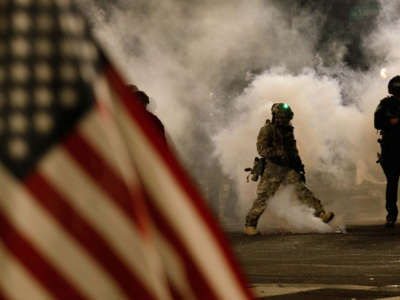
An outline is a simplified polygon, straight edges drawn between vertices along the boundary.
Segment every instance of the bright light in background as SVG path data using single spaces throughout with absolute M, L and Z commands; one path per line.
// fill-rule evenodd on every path
M 386 68 L 382 68 L 380 72 L 380 76 L 384 79 L 388 78 L 387 77 L 387 72 Z

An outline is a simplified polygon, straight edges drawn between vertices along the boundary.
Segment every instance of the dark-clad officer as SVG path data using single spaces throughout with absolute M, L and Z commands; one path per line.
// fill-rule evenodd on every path
M 400 174 L 400 98 L 400 76 L 395 76 L 389 81 L 388 90 L 390 95 L 381 100 L 374 114 L 374 125 L 376 129 L 380 131 L 381 137 L 379 140 L 381 147 L 381 154 L 378 161 L 381 165 L 387 180 L 386 191 L 386 208 L 387 212 L 386 223 L 385 227 L 394 227 L 398 215 L 397 200 L 398 183 Z

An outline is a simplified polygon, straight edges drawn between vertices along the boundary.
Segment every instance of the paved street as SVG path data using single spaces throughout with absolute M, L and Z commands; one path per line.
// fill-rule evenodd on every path
M 386 229 L 381 225 L 370 225 L 368 226 L 351 226 L 347 229 L 347 233 L 315 234 L 267 234 L 255 237 L 247 237 L 240 233 L 228 233 L 228 237 L 241 264 L 254 290 L 261 299 L 390 299 L 397 297 L 392 299 L 400 299 L 400 225 L 394 229 Z

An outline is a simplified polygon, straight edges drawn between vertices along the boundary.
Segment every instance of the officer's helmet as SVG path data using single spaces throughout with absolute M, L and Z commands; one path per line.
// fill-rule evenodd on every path
M 400 95 L 400 76 L 395 76 L 389 81 L 388 86 L 388 90 L 389 94 L 394 95 Z
M 293 117 L 294 114 L 291 109 L 289 105 L 285 103 L 277 103 L 273 104 L 271 109 L 272 115 L 275 120 L 281 120 L 290 121 Z

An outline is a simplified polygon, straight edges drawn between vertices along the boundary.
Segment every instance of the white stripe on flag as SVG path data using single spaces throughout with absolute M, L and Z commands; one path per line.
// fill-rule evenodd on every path
M 134 170 L 133 162 L 128 152 L 128 149 L 120 137 L 119 130 L 115 125 L 115 121 L 111 117 L 107 117 L 108 110 L 108 105 L 104 105 L 100 111 L 95 110 L 86 116 L 84 121 L 79 126 L 79 130 L 83 137 L 90 141 L 90 142 L 99 153 L 109 164 L 114 170 L 118 174 L 126 181 L 128 185 L 132 185 L 132 183 L 138 181 L 136 174 L 136 170 Z
M 2 242 L 0 242 L 0 267 L 2 271 L 0 274 L 0 291 L 1 289 L 7 298 L 14 299 L 45 300 L 50 300 L 54 299 L 46 290 L 42 288 L 34 278 L 29 274 L 26 271 L 23 267 L 8 251 Z
M 165 216 L 168 222 L 174 229 L 191 254 L 197 266 L 220 299 L 249 299 L 241 289 L 239 283 L 232 274 L 232 270 L 225 257 L 222 249 L 218 246 L 216 241 L 206 224 L 200 216 L 176 181 L 173 174 L 168 169 L 140 129 L 123 108 L 119 107 L 119 100 L 114 101 L 117 108 L 116 113 L 126 137 L 137 167 L 146 187 L 147 192 L 149 193 L 159 211 Z M 179 214 L 172 208 L 179 207 Z
M 169 244 L 162 234 L 158 233 L 156 236 L 158 248 L 160 253 L 163 258 L 163 263 L 164 261 L 166 271 L 170 279 L 171 283 L 174 287 L 179 293 L 183 299 L 188 300 L 193 300 L 197 299 L 194 295 L 186 276 L 184 265 L 179 256 L 175 251 Z
M 86 252 L 37 202 L 12 178 L 8 176 L 6 171 L 0 165 L 0 181 L 2 184 L 0 191 L 0 208 L 17 230 L 24 234 L 47 260 L 50 263 L 67 279 L 85 295 L 89 298 L 99 300 L 126 299 L 119 288 L 115 283 L 92 258 Z M 11 204 L 9 199 L 13 199 Z
M 85 120 L 79 125 L 79 132 L 86 140 L 98 153 L 102 158 L 113 170 L 113 171 L 123 179 L 128 187 L 138 183 L 139 179 L 131 157 L 128 151 L 126 141 L 121 138 L 119 128 L 111 114 L 111 109 L 109 101 L 98 100 L 102 106 L 102 111 L 95 110 L 86 116 Z M 152 244 L 146 250 L 147 263 L 149 264 L 147 271 L 149 279 L 149 284 L 150 290 L 154 290 L 156 294 L 163 299 L 170 298 L 166 294 L 166 286 L 165 269 L 160 258 L 160 253 Z M 94 91 L 97 95 L 98 99 L 104 99 L 104 95 L 101 88 Z M 100 86 L 106 82 L 100 81 Z M 131 259 L 131 251 L 128 254 Z M 102 112 L 106 116 L 101 116 Z M 143 276 L 143 272 L 138 275 Z M 107 99 L 111 99 L 109 96 Z
M 147 245 L 148 243 L 140 237 L 134 225 L 119 208 L 114 203 L 81 169 L 73 159 L 62 149 L 58 149 L 52 152 L 51 158 L 44 159 L 40 165 L 39 169 L 49 183 L 50 183 L 68 200 L 70 205 L 79 212 L 90 225 L 94 229 L 105 239 L 110 247 L 117 253 L 119 258 L 123 261 L 149 291 L 153 293 L 161 299 L 168 299 L 166 285 L 161 285 L 166 282 L 160 278 L 156 278 L 149 265 L 153 263 L 150 256 L 154 245 Z

